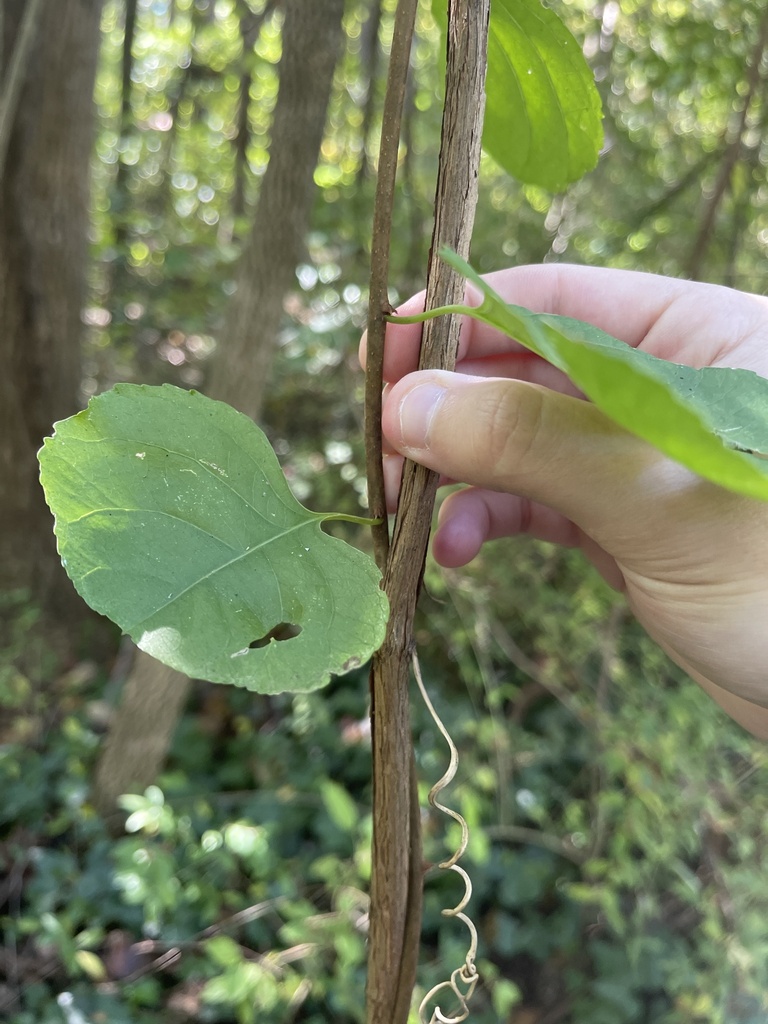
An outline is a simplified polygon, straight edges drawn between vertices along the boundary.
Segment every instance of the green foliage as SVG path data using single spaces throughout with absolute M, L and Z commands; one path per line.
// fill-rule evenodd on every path
M 473 829 L 466 864 L 475 885 L 470 909 L 480 931 L 479 965 L 483 980 L 473 1006 L 473 1023 L 494 1024 L 522 1008 L 570 1006 L 570 1018 L 662 1024 L 689 1024 L 697 1012 L 705 1024 L 756 1024 L 768 986 L 763 861 L 768 804 L 765 748 L 744 735 L 622 615 L 616 597 L 572 554 L 522 542 L 493 545 L 471 570 L 445 573 L 430 566 L 419 638 L 427 684 L 461 751 L 460 771 L 446 799 L 464 813 Z M 10 1024 L 62 1023 L 56 996 L 67 991 L 80 1014 L 126 1024 L 165 1024 L 178 1006 L 189 1006 L 192 1020 L 237 1024 L 254 1011 L 249 993 L 260 992 L 258 1021 L 283 1024 L 294 1010 L 303 1024 L 361 1024 L 371 827 L 366 673 L 359 671 L 321 692 L 265 697 L 244 690 L 199 686 L 177 734 L 166 774 L 144 793 L 125 796 L 126 833 L 111 840 L 89 804 L 88 785 L 100 740 L 97 730 L 105 678 L 59 680 L 32 717 L 18 718 L 19 734 L 5 730 L 0 748 L 2 807 L 1 873 L 20 885 L 13 865 L 26 864 L 23 883 L 0 919 L 23 983 L 18 1002 L 3 1012 Z M 457 899 L 457 881 L 428 873 L 420 989 L 424 992 L 464 955 L 465 930 L 440 914 Z M 423 709 L 415 707 L 414 734 L 423 796 L 445 769 L 446 752 Z M 425 818 L 425 860 L 442 860 L 455 838 L 440 815 Z M 180 950 L 162 969 L 152 964 L 172 949 Z
M 382 642 L 388 607 L 374 562 L 369 557 L 321 531 L 320 524 L 331 516 L 307 511 L 293 498 L 267 439 L 251 420 L 224 404 L 175 388 L 122 385 L 93 399 L 86 410 L 58 424 L 40 452 L 41 478 L 52 512 L 62 561 L 82 596 L 93 608 L 110 616 L 144 650 L 190 676 L 241 685 L 263 693 L 311 689 L 365 661 Z
M 553 191 L 560 191 L 594 167 L 603 141 L 601 101 L 590 69 L 577 42 L 557 15 L 538 0 L 492 0 L 488 47 L 487 94 L 483 146 L 501 167 L 520 181 Z
M 553 10 L 543 6 L 540 0 L 492 0 L 490 11 L 483 148 L 505 172 L 518 181 L 552 191 L 560 191 L 595 167 L 603 140 L 601 98 L 595 85 L 593 73 L 569 29 Z M 447 27 L 445 0 L 433 0 L 432 11 L 445 39 Z
M 473 1024 L 511 1024 L 548 1015 L 569 1024 L 763 1024 L 767 1016 L 765 861 L 768 784 L 764 746 L 745 737 L 619 613 L 607 589 L 575 555 L 521 542 L 495 544 L 462 574 L 429 569 L 418 639 L 428 685 L 461 750 L 460 776 L 449 794 L 473 826 L 468 860 L 481 945 Z M 243 963 L 248 984 L 265 986 L 264 1024 L 360 1024 L 364 983 L 365 895 L 370 867 L 370 763 L 364 671 L 317 693 L 266 698 L 241 689 L 199 686 L 178 730 L 166 773 L 148 794 L 133 794 L 131 831 L 111 838 L 89 802 L 89 785 L 116 683 L 109 660 L 59 676 L 36 612 L 13 595 L 1 599 L 0 616 L 12 639 L 0 652 L 0 917 L 0 1018 L 12 1024 L 99 1024 L 234 1024 L 245 1009 L 232 976 Z M 83 399 L 124 379 L 202 387 L 232 292 L 233 270 L 267 157 L 280 47 L 280 18 L 269 19 L 244 63 L 237 16 L 263 4 L 182 0 L 140 3 L 128 120 L 120 123 L 123 0 L 106 0 L 97 99 L 100 117 L 94 155 L 91 293 L 85 313 Z M 572 0 L 551 6 L 564 17 L 595 75 L 605 106 L 606 144 L 596 169 L 560 196 L 514 181 L 490 158 L 483 163 L 472 259 L 483 272 L 515 263 L 562 259 L 682 275 L 723 158 L 764 12 L 750 0 L 627 0 L 620 4 Z M 345 15 L 347 46 L 339 67 L 318 174 L 313 227 L 287 308 L 263 419 L 294 493 L 315 508 L 360 513 L 364 483 L 359 437 L 360 378 L 353 358 L 365 306 L 372 175 L 379 114 L 363 129 L 367 90 L 380 99 L 386 62 L 368 59 L 368 2 L 349 0 Z M 420 5 L 393 235 L 393 302 L 424 286 L 440 114 L 439 33 L 427 5 Z M 700 276 L 764 292 L 768 222 L 764 90 L 754 101 L 731 185 L 723 198 Z M 465 932 L 440 914 L 457 897 L 454 885 L 429 873 L 420 981 L 422 993 L 465 953 Z M 413 728 L 423 795 L 446 766 L 443 743 L 417 707 Z M 237 88 L 246 63 L 250 76 L 244 212 L 235 214 Z M 445 857 L 451 829 L 430 815 L 425 820 L 427 861 Z M 384 0 L 379 50 L 388 45 L 394 0 Z M 213 941 L 223 938 L 240 949 L 226 967 Z M 35 673 L 18 669 L 18 654 L 33 651 Z
M 475 883 L 473 917 L 481 922 L 482 954 L 504 964 L 504 974 L 520 986 L 525 1004 L 542 1005 L 542 985 L 551 984 L 549 1005 L 568 1005 L 566 1020 L 646 1021 L 678 1024 L 695 1005 L 704 1006 L 703 1021 L 752 1020 L 764 998 L 766 979 L 758 963 L 767 933 L 758 939 L 747 920 L 757 889 L 742 890 L 733 842 L 761 830 L 759 783 L 744 771 L 764 775 L 764 751 L 746 737 L 627 620 L 610 592 L 584 573 L 578 557 L 516 542 L 505 554 L 497 544 L 473 571 L 429 577 L 430 592 L 438 602 L 449 600 L 466 633 L 453 626 L 444 662 L 434 667 L 444 691 L 438 707 L 461 746 L 460 805 L 496 821 L 480 839 L 474 830 L 467 867 Z M 476 678 L 484 712 L 467 717 L 450 682 L 457 658 L 463 678 Z M 546 966 L 569 965 L 559 989 Z M 434 921 L 435 902 L 427 889 L 427 921 Z M 516 578 L 514 597 L 504 581 L 513 565 Z M 431 605 L 430 620 L 442 621 L 439 605 Z M 737 899 L 723 916 L 725 892 Z M 431 760 L 421 773 L 436 773 Z M 434 835 L 427 829 L 428 852 Z
M 504 302 L 472 268 L 456 254 L 443 250 L 442 257 L 472 281 L 484 297 L 480 306 L 441 307 L 417 316 L 391 319 L 402 322 L 419 322 L 450 312 L 471 316 L 498 329 L 564 372 L 588 398 L 614 421 L 705 478 L 747 496 L 768 500 L 768 380 L 751 371 L 735 368 L 707 367 L 698 369 L 664 360 L 617 340 L 589 324 L 563 317 L 536 313 Z

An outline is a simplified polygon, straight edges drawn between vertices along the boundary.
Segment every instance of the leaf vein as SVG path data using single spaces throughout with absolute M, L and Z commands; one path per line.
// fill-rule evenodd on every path
M 313 520 L 301 522 L 281 532 L 242 552 L 232 559 L 213 568 L 209 572 L 190 583 L 182 591 L 172 596 L 143 619 L 124 631 L 130 634 L 141 626 L 149 619 L 163 611 L 169 606 L 179 600 L 198 585 L 205 582 L 214 576 L 270 544 L 280 540 L 304 527 L 316 524 Z

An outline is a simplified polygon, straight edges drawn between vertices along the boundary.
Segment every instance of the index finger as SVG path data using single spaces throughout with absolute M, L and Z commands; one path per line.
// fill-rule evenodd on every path
M 766 318 L 765 301 L 723 287 L 668 278 L 640 272 L 560 264 L 547 264 L 512 268 L 484 276 L 505 302 L 522 305 L 538 313 L 550 313 L 584 320 L 632 346 L 639 346 L 659 357 L 701 366 L 713 363 L 740 340 L 753 318 Z M 517 343 L 491 327 L 465 317 L 460 336 L 457 369 L 474 360 L 507 360 L 526 351 Z M 417 368 L 421 325 L 387 325 L 384 372 L 385 381 L 394 382 Z M 396 313 L 410 316 L 424 309 L 424 291 L 401 304 Z M 466 292 L 467 305 L 477 306 L 481 298 L 471 285 Z M 360 345 L 361 363 L 365 362 L 365 336 Z M 530 367 L 524 375 L 531 380 Z

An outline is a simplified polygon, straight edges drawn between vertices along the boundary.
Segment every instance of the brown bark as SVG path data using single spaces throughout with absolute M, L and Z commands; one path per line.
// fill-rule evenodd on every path
M 183 709 L 187 695 L 189 683 L 186 677 L 139 651 L 123 689 L 121 706 L 110 729 L 96 772 L 93 791 L 95 806 L 105 817 L 115 812 L 118 797 L 127 792 L 142 791 L 154 780 L 166 757 L 174 726 Z
M 413 985 L 422 901 L 420 818 L 414 756 L 410 740 L 407 700 L 400 699 L 391 715 L 384 694 L 379 691 L 375 666 L 371 674 L 371 718 L 373 747 L 374 861 L 371 894 L 371 929 L 369 945 L 366 1008 L 368 1022 L 390 1019 L 395 1024 L 406 1019 Z M 382 520 L 372 528 L 375 559 L 384 573 L 390 548 L 382 462 L 381 422 L 385 316 L 389 308 L 388 291 L 389 262 L 396 177 L 403 108 L 418 0 L 400 0 L 396 9 L 384 101 L 372 233 L 367 335 L 368 339 L 365 398 L 365 438 L 369 505 L 372 517 Z M 384 758 L 377 757 L 377 729 L 391 745 Z M 394 777 L 405 770 L 408 779 L 405 785 L 399 780 L 390 788 L 387 772 Z M 401 836 L 389 835 L 394 824 L 405 829 Z
M 381 427 L 385 316 L 390 310 L 388 294 L 389 261 L 394 199 L 403 107 L 418 0 L 399 0 L 395 17 L 384 101 L 371 241 L 371 265 L 367 327 L 367 353 L 365 399 L 365 443 L 369 512 L 372 519 L 381 520 L 371 528 L 377 566 L 384 572 L 389 548 L 389 540 L 382 460 Z
M 138 0 L 125 0 L 123 46 L 121 62 L 121 98 L 119 132 L 122 145 L 135 127 L 132 111 L 132 89 L 133 49 L 136 30 Z M 118 159 L 112 199 L 112 209 L 115 222 L 115 245 L 118 255 L 120 271 L 124 273 L 127 254 L 126 247 L 128 233 L 126 215 L 130 200 L 128 187 L 131 175 L 131 166 L 126 162 L 122 146 Z
M 0 182 L 0 426 L 0 590 L 25 589 L 44 607 L 63 612 L 82 608 L 65 576 L 55 551 L 51 522 L 39 484 L 35 454 L 54 421 L 76 411 L 80 374 L 81 306 L 84 292 L 88 205 L 88 190 L 93 121 L 92 95 L 97 61 L 101 0 L 45 0 L 24 72 L 8 138 L 7 160 Z M 5 0 L 2 66 L 10 69 L 25 8 L 25 0 Z
M 5 37 L 5 10 L 0 8 L 0 81 L 2 85 L 0 91 L 0 179 L 4 173 L 9 141 L 18 107 L 19 100 L 26 78 L 26 71 L 30 53 L 38 34 L 40 18 L 43 10 L 43 0 L 30 0 L 24 10 L 12 43 L 12 50 L 6 71 L 3 48 Z
M 286 0 L 279 92 L 274 115 L 269 163 L 262 182 L 252 229 L 240 263 L 237 292 L 232 301 L 208 393 L 257 418 L 260 410 L 282 314 L 285 294 L 291 287 L 309 223 L 314 192 L 313 181 L 342 33 L 343 0 Z M 114 800 L 120 793 L 142 789 L 155 780 L 165 758 L 189 688 L 188 679 L 139 651 L 97 771 L 95 800 L 104 813 L 114 809 Z M 152 713 L 148 716 L 145 709 L 151 701 Z
M 413 752 L 409 723 L 409 682 L 413 635 L 413 619 L 422 577 L 438 479 L 437 475 L 411 462 L 406 462 L 385 575 L 385 587 L 392 609 L 384 643 L 374 659 L 372 678 L 373 702 L 374 816 L 367 1024 L 406 1024 L 417 965 L 421 879 L 421 859 L 414 804 Z M 483 113 L 489 0 L 449 0 L 447 79 L 432 248 L 427 280 L 426 309 L 462 300 L 464 281 L 435 257 L 439 248 L 445 245 L 467 257 L 476 203 Z M 460 322 L 443 318 L 426 323 L 423 330 L 420 368 L 454 368 Z

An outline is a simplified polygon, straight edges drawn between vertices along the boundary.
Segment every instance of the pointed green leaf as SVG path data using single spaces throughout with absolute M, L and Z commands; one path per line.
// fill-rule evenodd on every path
M 191 676 L 240 685 L 264 693 L 310 690 L 366 660 L 382 642 L 388 609 L 377 568 L 368 556 L 321 530 L 325 516 L 304 509 L 291 494 L 270 444 L 252 421 L 225 404 L 166 385 L 161 388 L 123 384 L 91 400 L 85 411 L 59 423 L 40 451 L 41 479 L 54 519 L 60 555 L 70 577 L 87 604 L 111 618 L 149 654 Z
M 500 330 L 563 371 L 590 400 L 615 422 L 706 479 L 746 496 L 768 500 L 768 379 L 746 369 L 709 367 L 697 369 L 663 360 L 628 345 L 584 322 L 547 314 L 535 314 L 519 306 L 507 305 L 463 259 L 448 250 L 441 250 L 441 257 L 475 284 L 483 296 L 483 303 L 477 308 L 460 305 L 434 310 L 418 317 L 401 318 L 406 322 L 414 322 L 447 312 L 466 314 Z
M 558 192 L 595 166 L 603 139 L 601 102 L 592 74 L 578 43 L 555 13 L 542 5 L 540 0 L 492 0 L 489 33 L 485 123 L 483 147 L 505 170 L 520 181 Z

